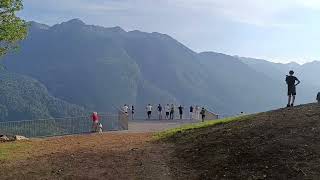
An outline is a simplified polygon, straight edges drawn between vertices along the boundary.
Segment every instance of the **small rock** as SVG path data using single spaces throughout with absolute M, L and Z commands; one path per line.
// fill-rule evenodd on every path
M 16 135 L 15 137 L 14 135 L 14 139 L 17 141 L 25 140 L 29 140 L 29 139 L 23 136 Z
M 10 139 L 5 135 L 0 135 L 0 141 L 9 141 Z

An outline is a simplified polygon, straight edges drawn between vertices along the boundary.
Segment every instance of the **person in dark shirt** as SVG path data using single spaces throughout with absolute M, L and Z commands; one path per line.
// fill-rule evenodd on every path
M 202 122 L 204 122 L 206 114 L 206 111 L 204 107 L 201 109 L 200 115 L 201 113 Z
M 317 96 L 316 100 L 317 99 L 319 105 L 320 103 L 320 92 L 318 92 Z
M 131 110 L 132 120 L 134 120 L 134 117 L 135 109 L 133 105 L 132 106 Z
M 183 113 L 183 109 L 184 109 L 181 105 L 178 107 L 179 111 L 180 119 L 182 119 Z
M 194 109 L 193 106 L 190 106 L 190 112 L 189 110 L 190 114 L 190 120 L 194 119 L 193 118 L 193 113 Z
M 286 81 L 288 88 L 288 102 L 287 107 L 293 107 L 294 105 L 296 94 L 296 86 L 301 83 L 300 82 L 297 77 L 293 76 L 294 75 L 294 71 L 291 70 L 289 73 L 290 74 L 286 76 Z
M 174 118 L 174 108 L 175 108 L 173 104 L 171 105 L 170 114 L 170 119 L 173 120 Z
M 160 103 L 158 106 L 159 120 L 162 120 L 162 107 Z

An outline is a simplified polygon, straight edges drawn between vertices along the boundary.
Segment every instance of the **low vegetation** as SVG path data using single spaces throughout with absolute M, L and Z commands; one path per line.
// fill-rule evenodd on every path
M 156 134 L 154 137 L 155 140 L 162 140 L 169 139 L 173 137 L 178 134 L 184 133 L 188 133 L 193 130 L 205 128 L 207 128 L 218 125 L 238 121 L 248 120 L 253 118 L 255 116 L 253 115 L 249 115 L 245 116 L 241 116 L 226 118 L 218 120 L 214 120 L 198 123 L 191 124 L 187 125 L 177 128 L 170 129 Z
M 0 161 L 7 160 L 13 160 L 21 156 L 26 156 L 26 153 L 24 153 L 26 150 L 31 148 L 31 144 L 28 142 L 12 142 L 10 143 L 0 143 Z

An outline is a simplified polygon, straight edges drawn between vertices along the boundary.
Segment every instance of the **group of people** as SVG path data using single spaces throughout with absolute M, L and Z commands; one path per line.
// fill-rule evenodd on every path
M 169 120 L 170 118 L 171 120 L 175 119 L 175 115 L 176 109 L 178 110 L 179 118 L 179 119 L 183 119 L 184 109 L 185 108 L 181 105 L 176 108 L 174 104 L 168 105 L 170 104 L 166 104 L 163 108 L 161 104 L 160 103 L 157 107 L 157 109 L 159 120 L 162 120 L 164 115 L 165 119 Z M 202 108 L 202 109 L 198 106 L 192 107 L 194 106 L 190 106 L 189 111 L 189 119 L 200 119 L 200 114 L 203 121 L 205 117 L 205 108 Z M 146 108 L 147 112 L 147 119 L 150 119 L 152 114 L 153 108 L 151 104 L 148 104 Z
M 287 84 L 288 90 L 288 100 L 287 107 L 293 107 L 295 102 L 296 96 L 296 86 L 300 84 L 300 80 L 296 77 L 294 76 L 294 72 L 292 69 L 290 72 L 289 70 L 289 75 L 286 76 L 286 80 L 285 80 Z M 320 93 L 319 91 L 316 97 L 317 102 L 320 104 Z
M 177 107 L 173 104 L 169 105 L 170 104 L 166 104 L 164 107 L 160 104 L 159 103 L 156 109 L 158 113 L 158 116 L 159 120 L 165 119 L 170 120 L 171 120 L 175 119 L 175 115 L 178 110 L 179 119 L 183 119 L 184 111 L 184 107 L 181 105 Z M 192 107 L 194 106 L 190 106 L 189 111 L 189 119 L 200 119 L 200 116 L 203 121 L 205 118 L 206 113 L 205 108 L 201 108 L 198 106 Z M 131 111 L 132 120 L 133 118 L 134 120 L 135 111 L 135 107 L 131 105 L 131 109 L 126 103 L 121 109 L 123 113 L 129 114 L 130 109 Z M 149 103 L 146 107 L 146 109 L 147 119 L 151 119 L 154 109 L 152 105 L 150 104 Z

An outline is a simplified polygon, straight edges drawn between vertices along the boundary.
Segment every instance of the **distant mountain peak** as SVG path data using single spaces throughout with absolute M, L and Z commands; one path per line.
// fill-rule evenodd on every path
M 77 18 L 73 19 L 72 19 L 66 22 L 65 22 L 61 24 L 65 24 L 80 25 L 86 25 L 83 21 Z
M 121 32 L 119 33 L 123 32 L 127 32 L 119 26 L 116 26 L 114 27 L 109 28 L 107 29 L 113 32 Z
M 28 22 L 28 23 L 31 28 L 38 29 L 46 30 L 50 28 L 51 27 L 45 24 L 43 24 L 33 21 L 32 21 Z

